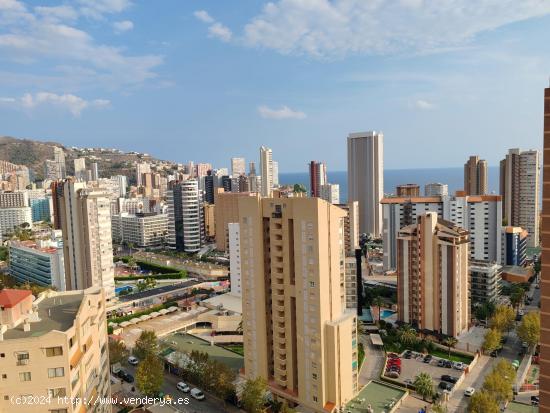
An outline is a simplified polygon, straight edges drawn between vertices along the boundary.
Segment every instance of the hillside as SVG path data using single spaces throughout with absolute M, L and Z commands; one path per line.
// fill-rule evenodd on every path
M 135 179 L 135 170 L 134 165 L 136 161 L 147 161 L 155 163 L 159 161 L 147 155 L 136 153 L 126 153 L 119 151 L 107 150 L 96 148 L 92 149 L 88 148 L 69 148 L 57 142 L 45 142 L 28 139 L 21 139 L 5 136 L 0 136 L 0 160 L 4 160 L 12 163 L 28 166 L 34 174 L 34 178 L 38 180 L 43 179 L 45 161 L 54 158 L 53 149 L 55 146 L 62 147 L 65 151 L 67 173 L 72 174 L 74 170 L 73 159 L 84 156 L 87 160 L 87 165 L 92 162 L 96 162 L 99 164 L 100 176 L 105 177 L 119 174 L 128 176 L 132 184 Z

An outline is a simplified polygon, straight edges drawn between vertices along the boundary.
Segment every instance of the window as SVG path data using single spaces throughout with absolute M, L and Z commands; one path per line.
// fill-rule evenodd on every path
M 312 373 L 312 378 L 315 380 L 317 380 L 317 373 Z
M 317 396 L 313 396 L 313 401 L 315 402 L 319 401 L 318 400 Z
M 314 281 L 310 281 L 310 286 L 311 288 L 315 287 L 315 282 Z
M 66 395 L 66 389 L 64 388 L 54 388 L 52 389 L 48 389 L 48 393 L 49 397 L 65 397 Z
M 5 358 L 5 353 L 0 353 L 0 358 Z
M 29 381 L 31 381 L 31 372 L 21 372 L 20 374 L 19 372 L 20 381 L 24 382 Z
M 49 368 L 48 371 L 48 376 L 49 378 L 62 377 L 64 376 L 64 368 L 62 367 L 58 367 L 56 368 Z
M 17 353 L 17 365 L 27 365 L 29 360 L 29 353 L 27 352 Z
M 2 379 L 7 379 L 7 375 L 6 374 L 2 374 Z
M 61 346 L 57 346 L 59 347 L 54 347 L 46 348 L 46 355 L 47 357 L 51 357 L 63 355 L 63 350 Z

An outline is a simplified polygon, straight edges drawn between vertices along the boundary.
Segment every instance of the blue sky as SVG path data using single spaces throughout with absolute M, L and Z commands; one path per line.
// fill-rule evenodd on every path
M 216 167 L 228 166 L 230 156 L 242 156 L 257 161 L 259 145 L 271 146 L 282 173 L 306 170 L 307 160 L 325 160 L 332 171 L 346 168 L 346 135 L 352 131 L 379 130 L 385 134 L 385 168 L 461 166 L 469 154 L 478 154 L 495 165 L 509 147 L 540 148 L 542 141 L 542 98 L 550 73 L 550 1 L 542 0 L 295 0 L 252 1 L 168 0 L 156 1 L 106 0 L 44 1 L 0 0 L 0 134 L 58 141 L 67 145 L 116 147 L 147 152 L 161 158 L 184 162 L 190 160 L 212 162 Z

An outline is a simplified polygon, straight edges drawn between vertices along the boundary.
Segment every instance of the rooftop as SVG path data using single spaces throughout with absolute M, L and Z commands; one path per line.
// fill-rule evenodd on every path
M 8 330 L 4 335 L 4 340 L 17 339 L 41 336 L 54 330 L 61 331 L 65 331 L 73 326 L 74 320 L 82 302 L 83 292 L 67 294 L 61 294 L 46 298 L 40 301 L 36 307 L 38 315 L 39 321 L 31 322 L 29 331 L 23 331 L 23 323 L 14 328 Z
M 4 289 L 0 291 L 0 306 L 6 308 L 12 308 L 26 298 L 31 295 L 31 290 L 9 289 Z

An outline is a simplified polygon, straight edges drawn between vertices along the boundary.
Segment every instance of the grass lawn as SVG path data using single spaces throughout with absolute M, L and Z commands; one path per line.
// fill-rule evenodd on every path
M 230 344 L 228 345 L 223 345 L 222 347 L 229 350 L 234 352 L 242 356 L 244 356 L 244 346 L 241 344 Z
M 468 356 L 456 353 L 451 352 L 450 358 L 449 356 L 449 352 L 441 349 L 435 349 L 429 353 L 432 354 L 432 355 L 438 357 L 447 359 L 452 361 L 461 362 L 468 364 L 472 363 L 473 357 Z

